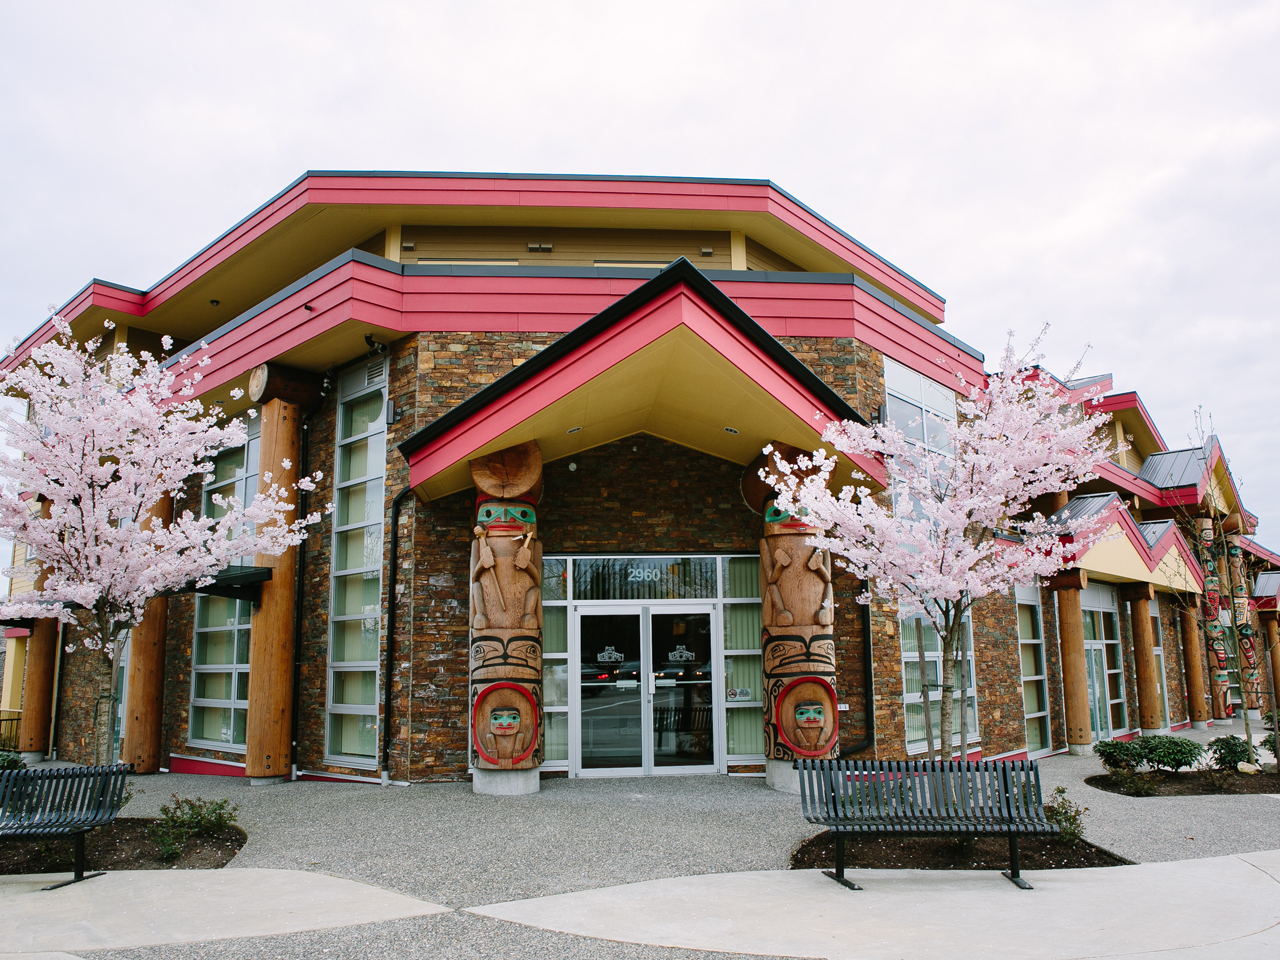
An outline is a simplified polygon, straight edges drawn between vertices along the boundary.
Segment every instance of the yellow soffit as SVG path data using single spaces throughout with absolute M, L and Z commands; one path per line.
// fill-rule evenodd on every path
M 821 447 L 818 421 L 801 419 L 685 325 L 680 325 L 543 409 L 531 413 L 524 421 L 417 486 L 418 495 L 434 500 L 473 487 L 467 460 L 530 440 L 537 440 L 545 462 L 559 459 L 638 433 L 646 433 L 745 466 L 770 442 L 776 439 L 808 451 Z M 853 482 L 853 473 L 843 457 L 831 484 L 836 489 Z
M 1178 549 L 1171 545 L 1154 570 L 1148 570 L 1146 562 L 1139 550 L 1129 539 L 1120 523 L 1114 523 L 1107 532 L 1107 537 L 1092 548 L 1081 558 L 1077 565 L 1086 571 L 1090 577 L 1109 581 L 1150 583 L 1167 592 L 1201 593 L 1201 589 Z

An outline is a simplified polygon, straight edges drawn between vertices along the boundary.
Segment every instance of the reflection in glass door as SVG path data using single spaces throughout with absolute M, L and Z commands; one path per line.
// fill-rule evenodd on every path
M 586 610 L 576 613 L 578 697 L 576 740 L 579 770 L 622 775 L 661 772 L 713 772 L 716 764 L 716 713 L 714 699 L 713 611 L 612 607 Z
M 1110 611 L 1082 610 L 1093 740 L 1108 739 L 1127 730 L 1127 714 L 1124 694 L 1123 663 L 1115 613 Z

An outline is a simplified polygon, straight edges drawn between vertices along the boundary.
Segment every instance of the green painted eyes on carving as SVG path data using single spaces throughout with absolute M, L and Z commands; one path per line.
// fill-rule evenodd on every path
M 796 705 L 795 716 L 797 724 L 808 726 L 822 725 L 824 721 L 824 708 L 821 703 L 813 701 L 807 701 Z
M 521 720 L 520 712 L 515 709 L 507 708 L 503 709 L 495 709 L 491 712 L 490 721 L 490 727 L 494 734 L 507 735 L 514 733 L 519 727 Z
M 792 518 L 792 514 L 785 512 L 771 503 L 766 509 L 764 519 L 766 523 L 780 523 Z M 808 514 L 807 508 L 801 507 L 798 516 L 803 517 Z
M 534 508 L 528 505 L 512 506 L 504 506 L 496 504 L 484 504 L 479 509 L 477 515 L 477 523 L 487 525 L 496 521 L 507 519 L 526 524 L 536 523 L 536 513 Z

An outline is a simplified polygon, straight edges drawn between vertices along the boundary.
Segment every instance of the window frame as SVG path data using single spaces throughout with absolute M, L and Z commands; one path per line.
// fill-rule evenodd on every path
M 1021 677 L 1024 714 L 1024 732 L 1027 721 L 1040 720 L 1043 724 L 1046 745 L 1037 750 L 1031 750 L 1029 740 L 1025 741 L 1028 758 L 1034 759 L 1054 753 L 1049 691 L 1047 655 L 1044 634 L 1043 610 L 1038 588 L 1034 586 L 1017 586 L 1014 591 L 1016 628 L 1019 647 L 1019 660 Z M 1029 675 L 1024 672 L 1022 650 L 1024 646 L 1039 647 L 1040 674 Z M 1032 608 L 1037 637 L 1025 639 L 1022 635 L 1022 625 L 1019 608 L 1024 606 Z M 1030 682 L 1039 684 L 1042 709 L 1038 711 L 1027 711 L 1025 685 Z
M 923 710 L 921 714 L 922 737 L 918 740 L 909 739 L 908 706 L 924 703 L 922 691 L 911 692 L 908 689 L 909 678 L 919 684 L 919 658 L 918 647 L 908 653 L 903 639 L 905 635 L 904 624 L 914 622 L 933 629 L 932 624 L 922 613 L 899 621 L 900 662 L 902 669 L 904 740 L 908 756 L 925 754 L 927 750 L 923 728 Z M 969 701 L 972 709 L 972 722 L 966 730 L 966 756 L 976 742 L 980 747 L 982 741 L 980 718 L 977 708 L 977 678 L 971 614 L 967 612 L 962 619 L 968 633 L 965 661 L 968 665 L 968 685 L 964 691 L 952 691 L 953 711 L 956 700 Z M 940 687 L 942 655 L 942 644 L 938 638 L 936 651 L 924 650 L 927 670 L 931 677 L 938 677 L 939 683 L 930 682 L 929 701 L 941 703 L 942 695 Z M 960 747 L 959 723 L 955 723 L 951 746 L 953 752 Z M 921 643 L 922 631 L 917 634 L 916 644 Z M 938 731 L 934 729 L 935 743 L 939 743 Z M 937 663 L 936 672 L 927 665 Z

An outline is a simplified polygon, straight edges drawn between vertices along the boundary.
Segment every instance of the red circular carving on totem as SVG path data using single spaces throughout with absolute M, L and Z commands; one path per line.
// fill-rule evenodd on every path
M 480 738 L 475 725 L 479 711 L 477 709 L 489 694 L 500 689 L 508 689 L 516 691 L 529 702 L 533 727 L 530 745 L 520 756 L 512 757 L 510 762 L 514 765 L 529 757 L 537 746 L 539 734 L 539 722 L 537 706 L 530 692 L 518 684 L 504 681 L 491 684 L 482 689 L 477 695 L 472 706 L 472 741 L 478 754 L 486 761 L 495 764 L 500 764 L 501 760 L 489 756 L 480 745 Z
M 788 683 L 778 694 L 774 702 L 774 725 L 779 737 L 785 745 L 798 755 L 811 758 L 821 757 L 830 752 L 832 745 L 838 741 L 838 727 L 839 723 L 836 696 L 833 686 L 824 678 L 813 676 L 800 676 Z M 786 695 L 794 687 L 803 683 L 816 683 L 824 688 L 830 698 L 833 725 L 831 735 L 821 750 L 809 750 L 798 746 L 792 742 L 785 732 L 785 728 L 781 721 L 781 712 Z

